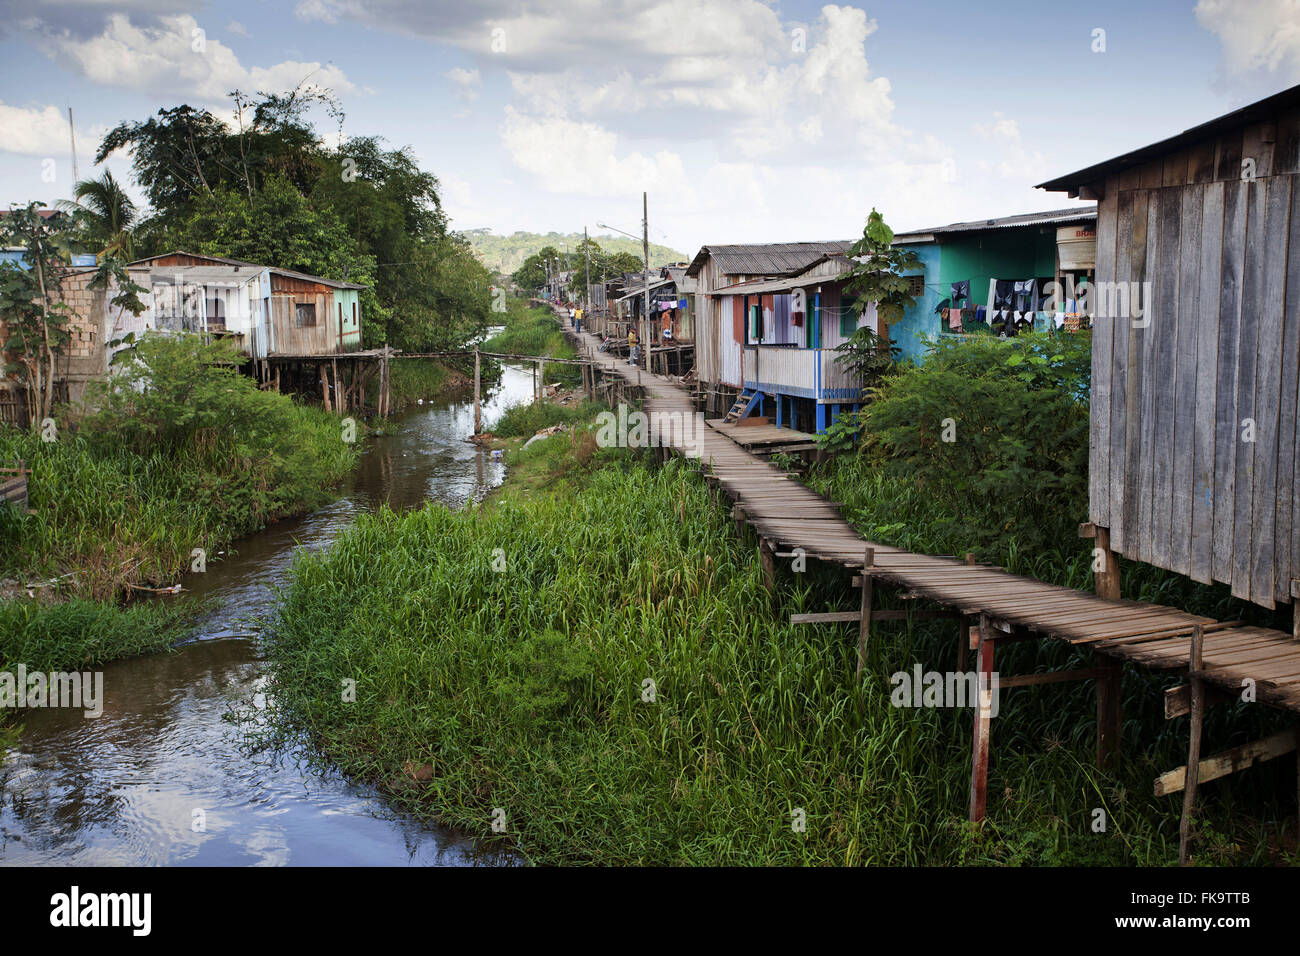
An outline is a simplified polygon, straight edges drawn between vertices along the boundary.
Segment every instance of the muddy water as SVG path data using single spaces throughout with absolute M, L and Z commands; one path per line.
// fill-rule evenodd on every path
M 251 699 L 259 701 L 266 674 L 249 618 L 266 611 L 273 586 L 283 582 L 296 548 L 323 548 L 360 513 L 387 504 L 400 511 L 434 500 L 456 505 L 480 498 L 503 480 L 503 466 L 463 439 L 472 432 L 473 412 L 472 399 L 418 406 L 387 423 L 390 434 L 372 439 L 341 500 L 309 516 L 281 524 L 237 543 L 237 553 L 208 563 L 206 574 L 189 575 L 183 586 L 213 604 L 191 638 L 174 652 L 111 664 L 104 671 L 104 714 L 96 720 L 65 709 L 27 711 L 19 748 L 0 775 L 0 864 L 161 865 L 457 865 L 507 862 L 480 853 L 465 836 L 412 822 L 389 811 L 377 791 L 310 768 L 300 754 L 253 754 L 241 747 L 242 731 L 225 716 Z M 506 366 L 501 383 L 484 406 L 485 427 L 490 427 L 504 406 L 532 397 L 531 371 Z

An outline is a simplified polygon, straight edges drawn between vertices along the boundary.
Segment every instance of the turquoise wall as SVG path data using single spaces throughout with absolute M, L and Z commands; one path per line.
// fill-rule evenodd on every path
M 1022 279 L 1054 275 L 1056 262 L 1055 227 L 1032 226 L 958 235 L 938 243 L 898 245 L 917 253 L 925 268 L 925 291 L 914 307 L 905 312 L 903 321 L 891 327 L 891 340 L 901 351 L 901 358 L 921 362 L 927 351 L 926 340 L 939 336 L 941 317 L 934 311 L 939 302 L 949 297 L 952 282 L 971 281 L 971 307 L 987 304 L 990 279 Z M 920 270 L 909 270 L 904 274 L 918 274 Z
M 947 296 L 947 286 L 941 286 L 939 278 L 941 263 L 940 259 L 941 247 L 935 243 L 909 245 L 900 244 L 899 248 L 916 253 L 923 268 L 906 270 L 904 275 L 924 275 L 925 283 L 923 295 L 917 299 L 913 307 L 905 311 L 903 320 L 890 327 L 891 343 L 901 350 L 900 359 L 920 362 L 926 351 L 924 337 L 938 335 L 938 317 L 934 312 L 936 305 Z
M 336 289 L 334 291 L 334 313 L 331 318 L 337 327 L 338 321 L 338 311 L 341 304 L 343 313 L 342 328 L 343 348 L 348 349 L 359 349 L 361 344 L 360 330 L 361 312 L 358 289 Z M 356 305 L 356 321 L 353 320 L 353 304 Z

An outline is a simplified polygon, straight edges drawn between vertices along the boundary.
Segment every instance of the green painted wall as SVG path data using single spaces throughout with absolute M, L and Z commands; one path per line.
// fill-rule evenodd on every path
M 938 278 L 942 298 L 948 297 L 951 282 L 970 280 L 972 305 L 988 305 L 989 279 L 1020 279 L 1051 276 L 1055 273 L 1055 228 L 1032 227 L 997 230 L 940 241 L 941 254 Z
M 342 308 L 343 317 L 342 324 L 344 348 L 360 348 L 361 342 L 360 332 L 361 310 L 359 302 L 359 291 L 352 289 L 335 289 L 332 320 L 337 326 L 340 304 Z M 356 319 L 353 318 L 355 304 Z

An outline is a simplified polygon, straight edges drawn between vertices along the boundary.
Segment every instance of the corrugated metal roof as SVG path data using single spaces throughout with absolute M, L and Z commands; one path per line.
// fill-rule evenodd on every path
M 800 271 L 826 254 L 846 252 L 853 244 L 853 240 L 833 241 L 755 244 L 715 245 L 702 247 L 688 267 L 687 274 L 695 277 L 710 256 L 718 263 L 719 271 L 725 275 L 755 275 L 774 276 L 787 275 Z
M 368 288 L 368 286 L 325 278 L 279 267 L 263 265 L 246 261 L 212 255 L 191 253 L 183 250 L 174 250 L 170 252 L 132 261 L 131 265 L 147 265 L 155 260 L 171 256 L 187 256 L 232 266 L 260 270 L 265 269 L 272 273 L 291 278 L 318 283 L 332 287 L 361 290 Z
M 1096 204 L 1089 206 L 1084 206 L 982 220 L 963 222 L 895 234 L 895 243 L 925 241 L 935 236 L 950 233 L 1069 223 L 1096 219 Z
M 836 283 L 852 266 L 852 260 L 838 255 L 824 255 L 819 257 L 794 276 L 782 278 L 749 280 L 713 290 L 712 294 L 763 294 L 784 292 L 825 283 Z M 835 261 L 840 267 L 837 274 L 812 274 L 812 269 L 827 261 Z

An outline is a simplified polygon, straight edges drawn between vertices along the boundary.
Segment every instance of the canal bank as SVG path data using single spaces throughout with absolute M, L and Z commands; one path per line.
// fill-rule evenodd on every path
M 248 701 L 264 708 L 265 665 L 257 640 L 258 616 L 266 612 L 297 551 L 325 548 L 359 516 L 386 506 L 400 512 L 434 500 L 456 507 L 484 497 L 505 476 L 503 463 L 464 439 L 473 432 L 473 400 L 463 395 L 417 405 L 387 423 L 383 434 L 371 438 L 340 498 L 306 517 L 282 522 L 236 543 L 237 552 L 184 579 L 185 591 L 210 603 L 189 640 L 173 652 L 117 662 L 104 666 L 105 714 L 96 720 L 56 709 L 23 712 L 23 732 L 0 777 L 0 863 L 244 865 L 248 864 L 389 865 L 503 862 L 481 853 L 461 834 L 394 815 L 378 791 L 316 768 L 306 750 L 252 752 L 246 741 Z M 531 372 L 507 366 L 483 411 L 490 426 L 506 406 L 531 397 Z

